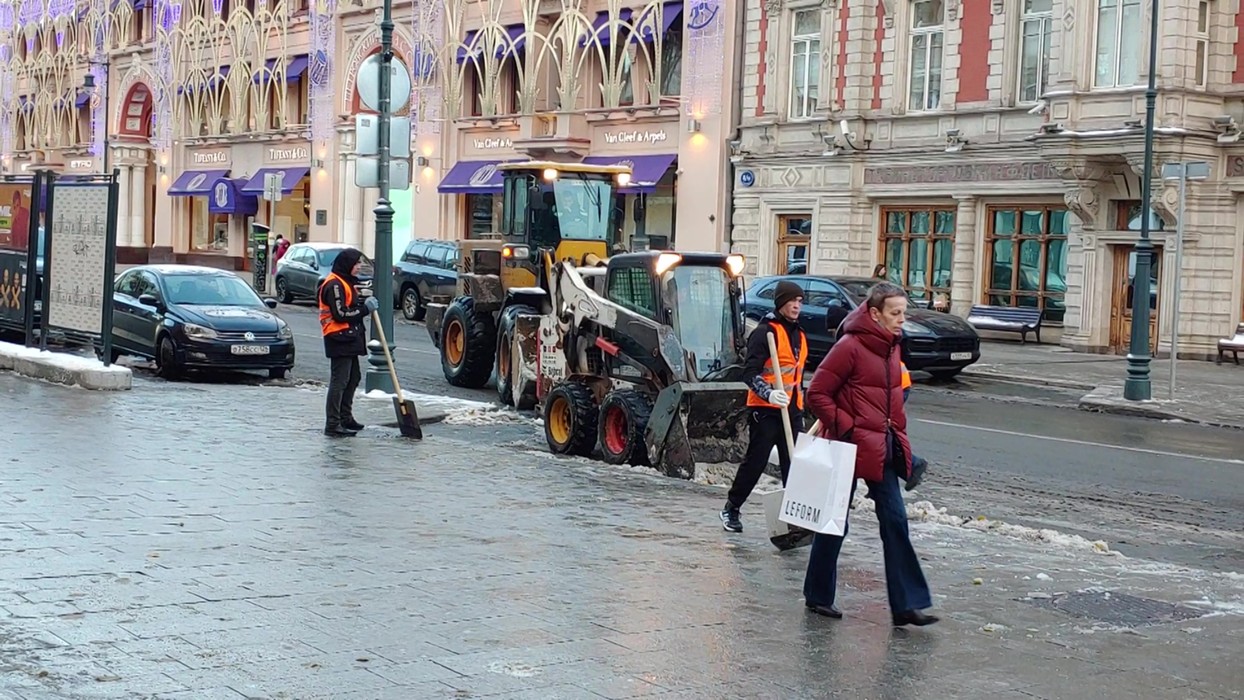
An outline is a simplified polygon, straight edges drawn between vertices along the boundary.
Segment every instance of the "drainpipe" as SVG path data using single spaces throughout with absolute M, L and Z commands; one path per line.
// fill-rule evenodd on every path
M 729 141 L 741 139 L 741 121 L 743 94 L 743 85 L 742 72 L 744 63 L 746 31 L 746 0 L 739 0 L 736 4 L 733 80 L 736 86 L 735 93 L 730 106 L 730 122 L 734 127 L 732 135 L 727 141 L 727 145 Z M 727 247 L 726 254 L 733 251 L 733 225 L 734 193 L 736 180 L 735 165 L 727 155 L 729 183 L 727 189 L 727 204 L 724 215 L 724 222 Z

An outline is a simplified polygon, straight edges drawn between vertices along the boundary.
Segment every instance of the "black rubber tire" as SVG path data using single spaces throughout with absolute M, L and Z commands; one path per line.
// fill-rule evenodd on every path
M 503 360 L 507 360 L 513 351 L 513 340 L 517 315 L 524 314 L 538 314 L 536 310 L 529 305 L 521 304 L 515 304 L 503 310 L 500 316 L 497 334 L 497 348 L 495 356 L 495 367 L 497 391 L 499 399 L 503 405 L 514 405 L 512 377 L 509 376 L 509 366 L 503 366 Z
M 941 381 L 950 380 L 955 378 L 962 372 L 962 368 L 956 368 L 958 369 L 942 370 L 929 370 L 928 372 L 932 378 Z
M 554 454 L 559 454 L 590 457 L 596 445 L 598 412 L 591 388 L 581 382 L 568 381 L 557 385 L 545 398 L 543 413 L 546 441 Z M 569 426 L 567 439 L 563 442 L 557 439 L 553 433 L 554 420 L 553 411 L 562 401 L 568 404 L 568 412 Z
M 274 284 L 276 297 L 279 303 L 286 304 L 292 304 L 294 300 L 294 296 L 289 292 L 287 282 L 283 276 L 277 276 Z
M 421 321 L 425 318 L 426 310 L 420 293 L 417 287 L 409 285 L 402 288 L 400 298 L 400 306 L 404 318 L 409 321 Z
M 639 391 L 631 389 L 621 389 L 609 393 L 601 404 L 598 421 L 599 425 L 599 441 L 603 462 L 616 465 L 645 465 L 649 463 L 644 435 L 651 413 L 652 405 L 648 397 Z M 614 430 L 620 430 L 621 444 L 615 444 Z M 614 425 L 614 420 L 624 421 L 621 425 Z
M 172 340 L 168 335 L 164 335 L 160 339 L 157 344 L 156 356 L 157 376 L 166 379 L 174 379 L 180 377 L 182 373 L 181 368 L 176 364 L 175 355 L 175 346 Z
M 457 387 L 479 389 L 486 385 L 493 371 L 496 349 L 496 331 L 494 322 L 490 314 L 477 312 L 472 297 L 457 297 L 446 310 L 441 327 L 441 357 L 444 376 L 450 384 Z M 456 324 L 460 324 L 464 335 L 464 342 L 460 357 L 456 365 L 450 362 L 451 329 Z
M 287 368 L 272 368 L 268 370 L 268 375 L 270 379 L 278 380 L 286 378 L 288 372 Z

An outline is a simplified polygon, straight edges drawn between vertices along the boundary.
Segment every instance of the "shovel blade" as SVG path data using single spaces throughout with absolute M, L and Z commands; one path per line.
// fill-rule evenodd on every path
M 420 440 L 423 436 L 415 406 L 411 399 L 400 399 L 394 395 L 393 402 L 398 426 L 400 433 L 403 437 Z

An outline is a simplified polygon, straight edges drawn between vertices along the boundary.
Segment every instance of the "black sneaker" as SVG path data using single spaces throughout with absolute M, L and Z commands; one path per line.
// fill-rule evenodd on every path
M 725 530 L 731 532 L 740 533 L 744 530 L 741 522 L 739 509 L 729 505 L 720 512 L 720 517 Z
M 357 432 L 362 431 L 366 426 L 352 419 L 347 421 L 343 422 L 342 426 L 347 430 Z
M 325 435 L 331 437 L 352 437 L 356 435 L 356 432 L 340 427 L 327 427 L 323 430 Z

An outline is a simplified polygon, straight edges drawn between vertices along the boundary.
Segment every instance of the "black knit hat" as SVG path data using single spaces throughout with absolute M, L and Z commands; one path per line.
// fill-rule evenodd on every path
M 775 306 L 775 310 L 779 310 L 789 302 L 797 298 L 803 297 L 804 293 L 801 287 L 794 282 L 787 280 L 782 280 L 777 285 L 774 298 Z

